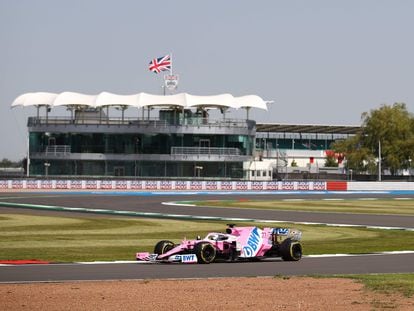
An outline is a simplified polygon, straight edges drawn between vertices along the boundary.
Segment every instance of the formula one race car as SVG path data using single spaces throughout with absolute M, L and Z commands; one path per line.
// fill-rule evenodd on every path
M 195 263 L 208 264 L 217 260 L 235 261 L 238 260 L 259 260 L 265 258 L 281 257 L 284 261 L 297 261 L 301 259 L 302 255 L 302 247 L 300 243 L 302 233 L 298 230 L 285 228 L 264 228 L 263 230 L 256 227 L 238 227 L 231 224 L 227 226 L 226 233 L 210 233 L 202 240 L 199 236 L 196 240 L 188 240 L 184 239 L 180 244 L 174 244 L 173 242 L 165 240 L 159 241 L 155 246 L 153 255 L 147 252 L 136 253 L 136 257 L 137 261 L 168 262 Z

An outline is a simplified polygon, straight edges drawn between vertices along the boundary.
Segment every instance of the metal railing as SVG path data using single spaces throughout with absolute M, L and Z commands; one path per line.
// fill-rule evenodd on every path
M 62 155 L 71 153 L 71 146 L 69 145 L 47 145 L 45 149 L 45 154 L 48 155 Z
M 171 155 L 216 155 L 237 156 L 241 154 L 239 149 L 237 148 L 228 148 L 208 147 L 171 147 Z
M 28 117 L 28 126 L 30 127 L 48 125 L 111 125 L 142 126 L 164 127 L 169 126 L 189 126 L 204 127 L 202 126 L 211 127 L 235 127 L 250 128 L 254 126 L 255 122 L 250 120 L 232 119 L 220 119 L 198 118 L 187 118 L 175 120 L 166 120 L 158 118 L 146 118 L 144 119 L 128 117 L 121 118 L 93 117 L 78 118 L 64 117 Z

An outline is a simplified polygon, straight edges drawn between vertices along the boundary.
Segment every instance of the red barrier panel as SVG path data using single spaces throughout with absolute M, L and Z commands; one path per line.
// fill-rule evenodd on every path
M 330 191 L 347 191 L 347 182 L 343 181 L 327 181 L 327 190 Z

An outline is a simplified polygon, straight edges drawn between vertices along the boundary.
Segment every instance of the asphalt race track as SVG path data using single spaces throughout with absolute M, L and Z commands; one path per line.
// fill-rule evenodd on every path
M 26 282 L 80 280 L 104 280 L 164 278 L 190 278 L 287 275 L 340 274 L 377 273 L 414 273 L 414 253 L 401 254 L 370 255 L 319 257 L 306 257 L 298 262 L 285 262 L 277 260 L 260 262 L 220 263 L 205 265 L 115 263 L 32 265 L 16 266 L 0 266 L 0 282 Z M 14 193 L 0 193 L 0 202 L 8 202 L 102 209 L 194 215 L 260 219 L 288 221 L 367 225 L 393 227 L 414 228 L 414 216 L 357 215 L 347 214 L 296 212 L 218 208 L 165 205 L 161 202 L 200 200 L 226 200 L 255 199 L 259 200 L 274 199 L 322 199 L 361 198 L 365 199 L 376 198 L 414 198 L 414 193 L 395 194 L 389 193 L 321 193 L 315 194 L 303 193 L 281 194 L 230 194 L 226 195 L 206 194 L 177 195 L 169 194 L 153 194 L 139 195 L 138 193 L 126 195 L 105 194 L 35 193 Z M 66 214 L 68 212 L 40 211 L 28 209 L 0 207 L 0 213 L 20 212 L 41 214 L 56 213 Z
M 203 216 L 211 216 L 260 219 L 295 222 L 310 222 L 344 224 L 367 225 L 390 227 L 401 227 L 414 228 L 414 216 L 372 215 L 305 212 L 258 210 L 224 208 L 196 207 L 164 205 L 160 202 L 203 200 L 242 200 L 247 198 L 251 200 L 288 199 L 327 199 L 388 198 L 393 197 L 414 198 L 414 193 L 398 195 L 379 193 L 317 193 L 313 194 L 303 193 L 280 194 L 276 193 L 256 195 L 240 194 L 218 195 L 214 194 L 206 195 L 173 195 L 169 194 L 155 195 L 141 195 L 137 194 L 123 195 L 90 194 L 48 193 L 0 193 L 0 202 L 12 202 L 86 208 L 144 212 L 166 213 Z
M 183 278 L 233 277 L 242 276 L 249 277 L 258 276 L 297 275 L 373 273 L 389 273 L 414 272 L 414 254 L 406 254 L 402 255 L 380 255 L 324 258 L 304 258 L 298 262 L 286 262 L 280 261 L 264 262 L 216 263 L 207 265 L 187 264 L 139 264 L 135 263 L 119 264 L 114 263 L 110 264 L 83 265 L 75 264 L 8 266 L 0 267 L 0 282 L 21 282 L 93 280 L 148 279 Z

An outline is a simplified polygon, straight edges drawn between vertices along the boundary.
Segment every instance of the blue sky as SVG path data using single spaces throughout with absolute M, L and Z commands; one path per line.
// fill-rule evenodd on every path
M 393 102 L 406 102 L 409 111 L 413 112 L 414 92 L 414 1 L 405 0 L 293 1 L 135 1 L 131 0 L 107 1 L 87 0 L 56 1 L 0 0 L 0 158 L 21 159 L 26 153 L 26 118 L 36 113 L 34 108 L 10 108 L 12 101 L 22 93 L 37 91 L 63 92 L 72 91 L 93 94 L 105 91 L 121 94 L 144 92 L 161 94 L 162 75 L 156 75 L 148 71 L 148 62 L 153 58 L 172 52 L 174 72 L 180 75 L 179 91 L 199 95 L 230 93 L 237 96 L 255 94 L 275 102 L 267 111 L 252 111 L 251 116 L 259 122 L 359 125 L 361 113 Z

